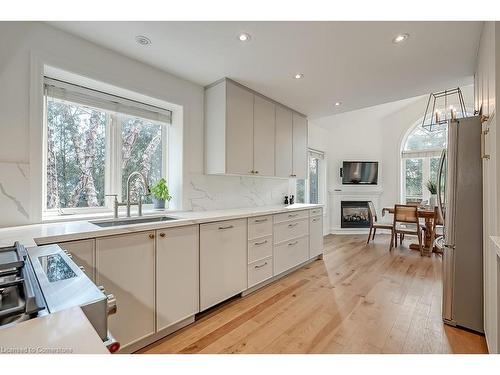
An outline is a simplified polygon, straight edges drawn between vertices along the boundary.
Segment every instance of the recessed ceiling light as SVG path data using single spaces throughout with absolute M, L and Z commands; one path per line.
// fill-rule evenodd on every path
M 238 35 L 238 39 L 243 42 L 246 42 L 250 40 L 251 38 L 250 34 L 246 33 L 241 33 Z
M 409 34 L 407 33 L 403 33 L 405 34 L 400 34 L 393 38 L 393 43 L 398 44 L 403 42 L 409 38 Z
M 301 73 L 298 73 L 294 75 L 294 78 L 297 79 L 301 79 L 305 76 Z
M 135 37 L 136 42 L 141 45 L 143 46 L 147 46 L 151 44 L 152 43 L 150 39 L 148 37 L 140 35 L 139 35 Z
M 339 106 L 343 103 L 341 102 L 336 102 L 335 105 L 336 106 L 338 107 Z

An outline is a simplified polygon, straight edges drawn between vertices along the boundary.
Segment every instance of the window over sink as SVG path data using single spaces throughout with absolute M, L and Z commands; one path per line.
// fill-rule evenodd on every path
M 168 132 L 171 121 L 171 111 L 143 103 L 112 95 L 99 91 L 46 77 L 44 85 L 44 140 L 44 195 L 43 212 L 65 213 L 111 209 L 112 198 L 105 199 L 107 194 L 117 194 L 120 200 L 125 201 L 127 178 L 132 171 L 141 171 L 151 184 L 163 177 L 167 179 Z M 139 184 L 132 184 L 132 196 L 143 193 Z M 151 197 L 143 197 L 143 203 L 151 203 Z

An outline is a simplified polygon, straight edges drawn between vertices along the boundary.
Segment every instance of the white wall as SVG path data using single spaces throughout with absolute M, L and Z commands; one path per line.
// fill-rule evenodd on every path
M 44 62 L 62 69 L 132 91 L 182 106 L 184 123 L 183 172 L 183 209 L 206 209 L 262 205 L 279 203 L 288 191 L 288 180 L 245 177 L 203 176 L 203 103 L 204 93 L 202 87 L 71 35 L 43 23 L 35 22 L 0 22 L 0 29 L 0 157 L 0 226 L 25 224 L 39 221 L 39 203 L 30 198 L 33 188 L 35 192 L 42 187 L 32 177 L 36 171 L 30 171 L 30 151 L 37 148 L 30 146 L 30 100 L 33 96 L 32 79 L 35 62 Z M 36 145 L 42 140 L 34 139 Z
M 407 99 L 313 120 L 314 123 L 328 131 L 329 178 L 328 187 L 331 200 L 335 194 L 335 189 L 342 189 L 341 180 L 339 173 L 343 160 L 367 160 L 379 162 L 379 184 L 377 188 L 382 190 L 380 197 L 380 207 L 391 206 L 400 201 L 401 169 L 400 147 L 403 140 L 409 130 L 422 120 L 426 107 L 428 95 Z M 470 103 L 467 109 L 473 111 L 473 86 L 462 87 L 466 103 Z M 350 189 L 368 190 L 374 188 L 370 186 L 350 187 Z M 330 223 L 335 222 L 330 217 Z

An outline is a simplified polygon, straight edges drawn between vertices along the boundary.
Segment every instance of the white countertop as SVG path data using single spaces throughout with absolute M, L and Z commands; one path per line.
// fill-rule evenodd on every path
M 490 236 L 490 238 L 495 245 L 495 248 L 497 256 L 500 257 L 500 236 Z
M 287 206 L 279 205 L 209 211 L 195 211 L 161 212 L 144 216 L 171 216 L 179 219 L 170 221 L 146 223 L 102 228 L 85 220 L 44 223 L 14 227 L 0 228 L 0 247 L 12 246 L 15 241 L 19 241 L 23 246 L 34 246 L 38 244 L 45 244 L 128 233 L 172 227 L 249 217 L 322 207 L 320 204 L 296 204 Z M 100 216 L 99 220 L 104 219 Z
M 0 354 L 109 354 L 109 352 L 80 307 L 75 307 L 27 321 L 8 327 L 0 328 Z

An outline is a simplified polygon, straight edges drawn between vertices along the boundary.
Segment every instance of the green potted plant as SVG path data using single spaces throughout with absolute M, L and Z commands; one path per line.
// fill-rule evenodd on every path
M 436 199 L 437 193 L 437 186 L 436 182 L 432 180 L 428 180 L 426 186 L 431 195 L 429 200 L 429 204 L 431 207 L 435 207 L 437 202 L 437 197 Z
M 154 209 L 165 209 L 165 201 L 170 201 L 172 197 L 170 196 L 167 184 L 165 179 L 161 178 L 152 186 L 151 190 L 153 203 L 154 205 Z

